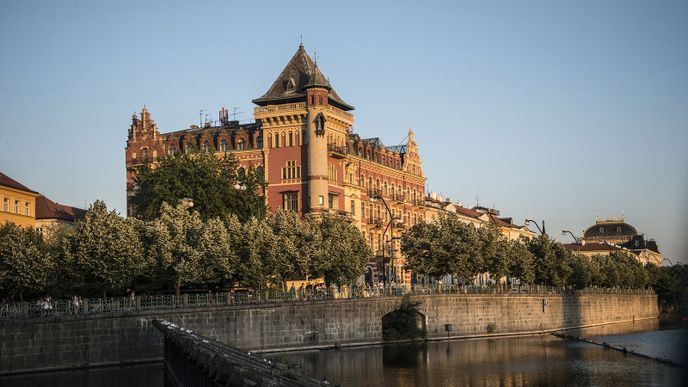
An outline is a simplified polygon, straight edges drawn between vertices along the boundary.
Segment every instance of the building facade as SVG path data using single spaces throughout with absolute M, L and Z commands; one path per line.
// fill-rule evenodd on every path
M 269 210 L 285 209 L 294 211 L 303 216 L 317 216 L 325 212 L 348 217 L 360 230 L 377 257 L 369 263 L 368 281 L 377 281 L 381 275 L 405 283 L 410 282 L 410 274 L 404 271 L 398 242 L 402 231 L 425 219 L 425 179 L 418 147 L 413 131 L 409 131 L 406 143 L 386 147 L 379 138 L 364 138 L 353 131 L 353 108 L 339 96 L 301 44 L 297 51 L 264 95 L 253 100 L 255 122 L 247 124 L 231 121 L 224 107 L 220 112 L 218 122 L 162 134 L 145 106 L 140 114 L 132 117 L 126 149 L 128 215 L 135 213 L 130 200 L 136 191 L 135 178 L 137 170 L 144 165 L 154 163 L 165 155 L 197 149 L 222 155 L 231 152 L 245 169 L 252 166 L 265 176 L 267 184 L 265 199 Z
M 623 217 L 619 218 L 597 219 L 594 225 L 590 226 L 585 230 L 579 243 L 568 244 L 564 244 L 565 248 L 575 254 L 588 256 L 599 255 L 608 255 L 614 252 L 625 252 L 635 255 L 641 264 L 647 264 L 662 265 L 663 257 L 659 250 L 657 243 L 652 239 L 645 239 L 644 235 L 638 232 L 635 227 L 625 222 Z
M 74 223 L 85 216 L 86 211 L 81 209 L 56 203 L 0 172 L 0 199 L 2 206 L 0 213 L 0 225 L 10 222 L 23 227 L 36 227 L 45 236 L 60 227 L 73 227 Z
M 6 175 L 0 172 L 0 199 L 2 207 L 0 209 L 0 224 L 11 222 L 24 227 L 35 227 L 35 222 L 36 200 L 40 194 L 32 190 Z

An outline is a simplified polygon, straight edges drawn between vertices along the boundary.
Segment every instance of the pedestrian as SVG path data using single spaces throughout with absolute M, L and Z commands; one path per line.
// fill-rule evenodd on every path
M 135 305 L 135 292 L 132 288 L 129 293 L 129 299 L 130 307 L 132 307 L 132 309 Z
M 295 299 L 296 291 L 294 285 L 295 284 L 292 284 L 289 291 L 291 301 Z

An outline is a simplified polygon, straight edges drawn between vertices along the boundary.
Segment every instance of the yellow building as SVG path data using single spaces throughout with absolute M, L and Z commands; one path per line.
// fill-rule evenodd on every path
M 0 172 L 0 201 L 2 206 L 0 209 L 0 224 L 12 222 L 20 226 L 35 226 L 35 216 L 36 200 L 39 195 L 39 193 L 32 190 L 4 174 Z
M 72 227 L 75 221 L 84 217 L 87 211 L 81 209 L 56 203 L 25 186 L 0 172 L 0 199 L 2 206 L 0 213 L 0 224 L 11 222 L 23 227 L 36 227 L 45 235 L 61 227 Z

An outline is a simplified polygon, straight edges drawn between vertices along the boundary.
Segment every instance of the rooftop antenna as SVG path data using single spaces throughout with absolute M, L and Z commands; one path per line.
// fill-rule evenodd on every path
M 479 192 L 480 191 L 476 190 L 476 207 L 479 207 Z
M 300 47 L 303 47 L 303 41 L 302 34 L 300 34 Z
M 243 112 L 237 110 L 240 108 L 236 107 L 233 107 L 233 113 L 231 114 L 233 122 L 234 121 L 236 121 L 236 117 L 238 114 L 242 114 Z
M 316 68 L 317 66 L 317 59 L 318 61 L 317 53 L 318 52 L 314 51 L 314 61 Z

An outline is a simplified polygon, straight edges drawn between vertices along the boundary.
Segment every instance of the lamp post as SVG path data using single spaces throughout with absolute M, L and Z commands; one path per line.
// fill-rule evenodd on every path
M 389 221 L 382 233 L 382 239 L 383 243 L 386 243 L 385 237 L 388 229 L 393 229 L 393 221 L 394 221 L 392 213 L 386 201 L 379 191 L 371 189 L 369 192 L 369 198 L 375 203 L 378 199 L 381 200 L 389 216 Z M 383 273 L 383 284 L 387 286 L 387 269 L 384 261 L 385 255 L 385 247 L 383 244 L 382 249 Z M 394 256 L 392 246 L 392 251 L 390 254 L 390 266 L 392 267 L 392 271 L 391 276 L 394 280 L 395 274 L 393 258 Z
M 542 236 L 546 234 L 545 227 L 545 222 L 543 219 L 542 224 L 542 228 L 533 220 L 529 219 L 525 219 L 524 223 L 530 223 L 534 224 Z
M 567 230 L 562 230 L 562 235 L 570 234 L 573 239 L 574 239 L 575 243 L 580 244 L 580 242 L 579 238 L 576 237 L 571 231 Z

